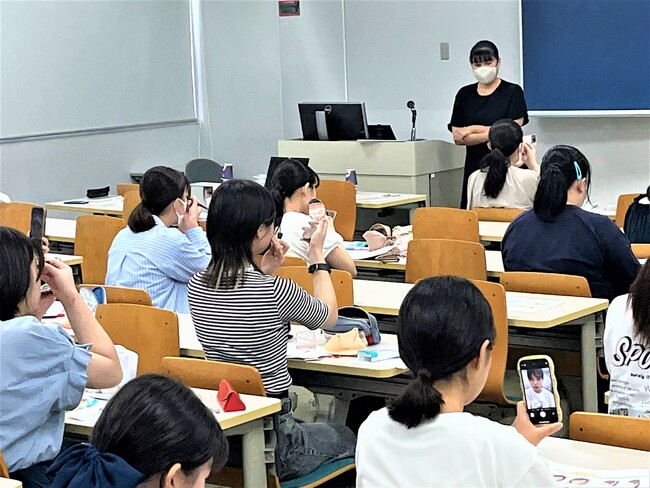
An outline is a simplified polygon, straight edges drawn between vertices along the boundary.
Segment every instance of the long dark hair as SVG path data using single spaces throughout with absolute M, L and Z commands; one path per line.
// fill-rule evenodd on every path
M 576 180 L 586 178 L 588 190 L 591 185 L 591 170 L 589 162 L 583 154 L 575 147 L 564 145 L 557 145 L 549 149 L 542 158 L 539 183 L 535 194 L 533 207 L 535 215 L 543 221 L 551 222 L 565 209 L 567 202 L 567 192 Z
M 0 321 L 10 320 L 16 316 L 20 304 L 26 297 L 32 279 L 31 274 L 32 261 L 36 256 L 38 264 L 38 271 L 37 280 L 40 276 L 44 266 L 44 259 L 40 242 L 31 239 L 13 228 L 0 226 Z
M 94 427 L 90 442 L 97 450 L 117 455 L 148 478 L 159 474 L 163 477 L 174 464 L 180 463 L 182 472 L 188 475 L 212 458 L 214 471 L 222 468 L 228 458 L 228 442 L 214 416 L 197 396 L 186 386 L 170 378 L 160 375 L 148 374 L 136 378 L 125 384 L 108 403 Z
M 650 347 L 650 260 L 647 260 L 641 269 L 635 280 L 631 285 L 628 297 L 628 306 L 631 308 L 634 325 L 633 327 L 634 335 L 638 337 L 640 343 L 646 347 Z
M 281 219 L 284 212 L 284 202 L 285 198 L 289 198 L 299 189 L 308 184 L 312 188 L 317 188 L 320 183 L 320 179 L 316 172 L 305 164 L 299 161 L 292 159 L 287 159 L 278 166 L 273 175 L 271 181 L 271 188 L 270 192 L 276 206 L 276 226 Z
M 456 373 L 463 370 L 478 355 L 485 340 L 494 341 L 496 332 L 490 306 L 479 289 L 466 279 L 452 276 L 440 276 L 422 280 L 412 288 L 405 298 L 400 308 L 397 324 L 397 331 L 400 355 L 407 366 L 416 376 L 403 393 L 389 404 L 388 410 L 391 418 L 409 428 L 415 427 L 423 421 L 436 418 L 445 402 L 440 393 L 433 385 L 438 380 L 449 379 Z
M 190 182 L 184 174 L 171 168 L 163 166 L 156 166 L 145 172 L 140 183 L 140 190 L 141 202 L 135 207 L 128 220 L 128 226 L 135 233 L 144 232 L 154 227 L 155 223 L 153 216 L 162 213 L 168 205 L 178 198 L 183 198 L 186 193 L 190 194 Z
M 214 192 L 208 212 L 206 231 L 212 252 L 212 258 L 203 278 L 209 287 L 233 288 L 242 284 L 246 268 L 251 265 L 259 271 L 253 259 L 252 244 L 260 225 L 269 226 L 273 224 L 276 213 L 274 203 L 268 191 L 262 186 L 252 181 L 234 179 L 225 182 Z
M 497 46 L 492 42 L 488 40 L 482 40 L 478 42 L 471 48 L 469 57 L 470 63 L 483 63 L 492 61 L 494 59 L 499 60 L 499 52 Z
M 491 152 L 484 156 L 480 162 L 481 172 L 487 172 L 484 188 L 485 195 L 492 198 L 497 198 L 502 189 L 505 184 L 508 168 L 510 165 L 510 158 L 517 150 L 523 139 L 523 133 L 521 127 L 517 123 L 510 119 L 502 119 L 495 122 L 489 129 L 489 139 L 491 147 Z

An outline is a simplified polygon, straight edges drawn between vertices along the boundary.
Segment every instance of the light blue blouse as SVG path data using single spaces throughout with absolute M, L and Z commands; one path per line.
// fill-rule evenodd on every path
M 0 322 L 0 448 L 11 472 L 54 458 L 59 452 L 63 439 L 65 411 L 75 408 L 81 400 L 87 380 L 87 367 L 92 355 L 85 346 L 76 346 L 69 335 L 58 325 L 42 324 L 33 316 L 24 316 Z
M 127 227 L 118 233 L 113 242 L 109 251 L 106 284 L 111 285 L 144 289 L 148 291 L 155 306 L 179 313 L 188 314 L 187 283 L 194 274 L 206 269 L 211 259 L 211 250 L 204 231 L 199 227 L 190 229 L 184 234 L 175 228 L 168 228 L 159 217 L 153 216 L 156 224 L 153 228 L 145 232 L 135 233 Z

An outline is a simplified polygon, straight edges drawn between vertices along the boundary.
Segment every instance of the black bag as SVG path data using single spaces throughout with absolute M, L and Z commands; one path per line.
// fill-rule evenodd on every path
M 634 201 L 627 210 L 624 223 L 624 231 L 631 243 L 650 243 L 650 204 L 641 204 L 639 201 L 647 196 L 641 193 Z

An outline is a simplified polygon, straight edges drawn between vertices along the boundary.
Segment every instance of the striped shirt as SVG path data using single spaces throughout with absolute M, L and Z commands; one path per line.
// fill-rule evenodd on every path
M 191 228 L 184 234 L 175 228 L 168 228 L 159 217 L 154 216 L 155 226 L 148 231 L 135 233 L 128 227 L 119 232 L 112 243 L 108 255 L 106 285 L 130 287 L 148 290 L 154 306 L 180 313 L 189 314 L 189 307 L 187 299 L 187 283 L 194 274 L 206 269 L 211 259 L 211 250 L 204 231 L 199 227 Z
M 319 328 L 327 320 L 328 308 L 326 304 L 310 295 L 293 281 L 265 275 L 250 268 L 246 271 L 243 284 L 235 289 L 209 288 L 203 279 L 204 273 L 198 273 L 189 281 L 188 294 L 191 314 L 198 338 L 208 359 L 253 366 L 259 370 L 267 393 L 278 394 L 287 390 L 292 383 L 287 364 L 287 343 L 290 322 L 300 323 L 311 329 Z

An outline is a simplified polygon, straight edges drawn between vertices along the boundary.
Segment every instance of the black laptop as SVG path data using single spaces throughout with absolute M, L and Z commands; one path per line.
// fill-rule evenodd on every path
M 384 125 L 378 124 L 376 125 L 368 125 L 368 129 L 369 139 L 380 140 L 396 140 L 396 137 L 390 125 Z

